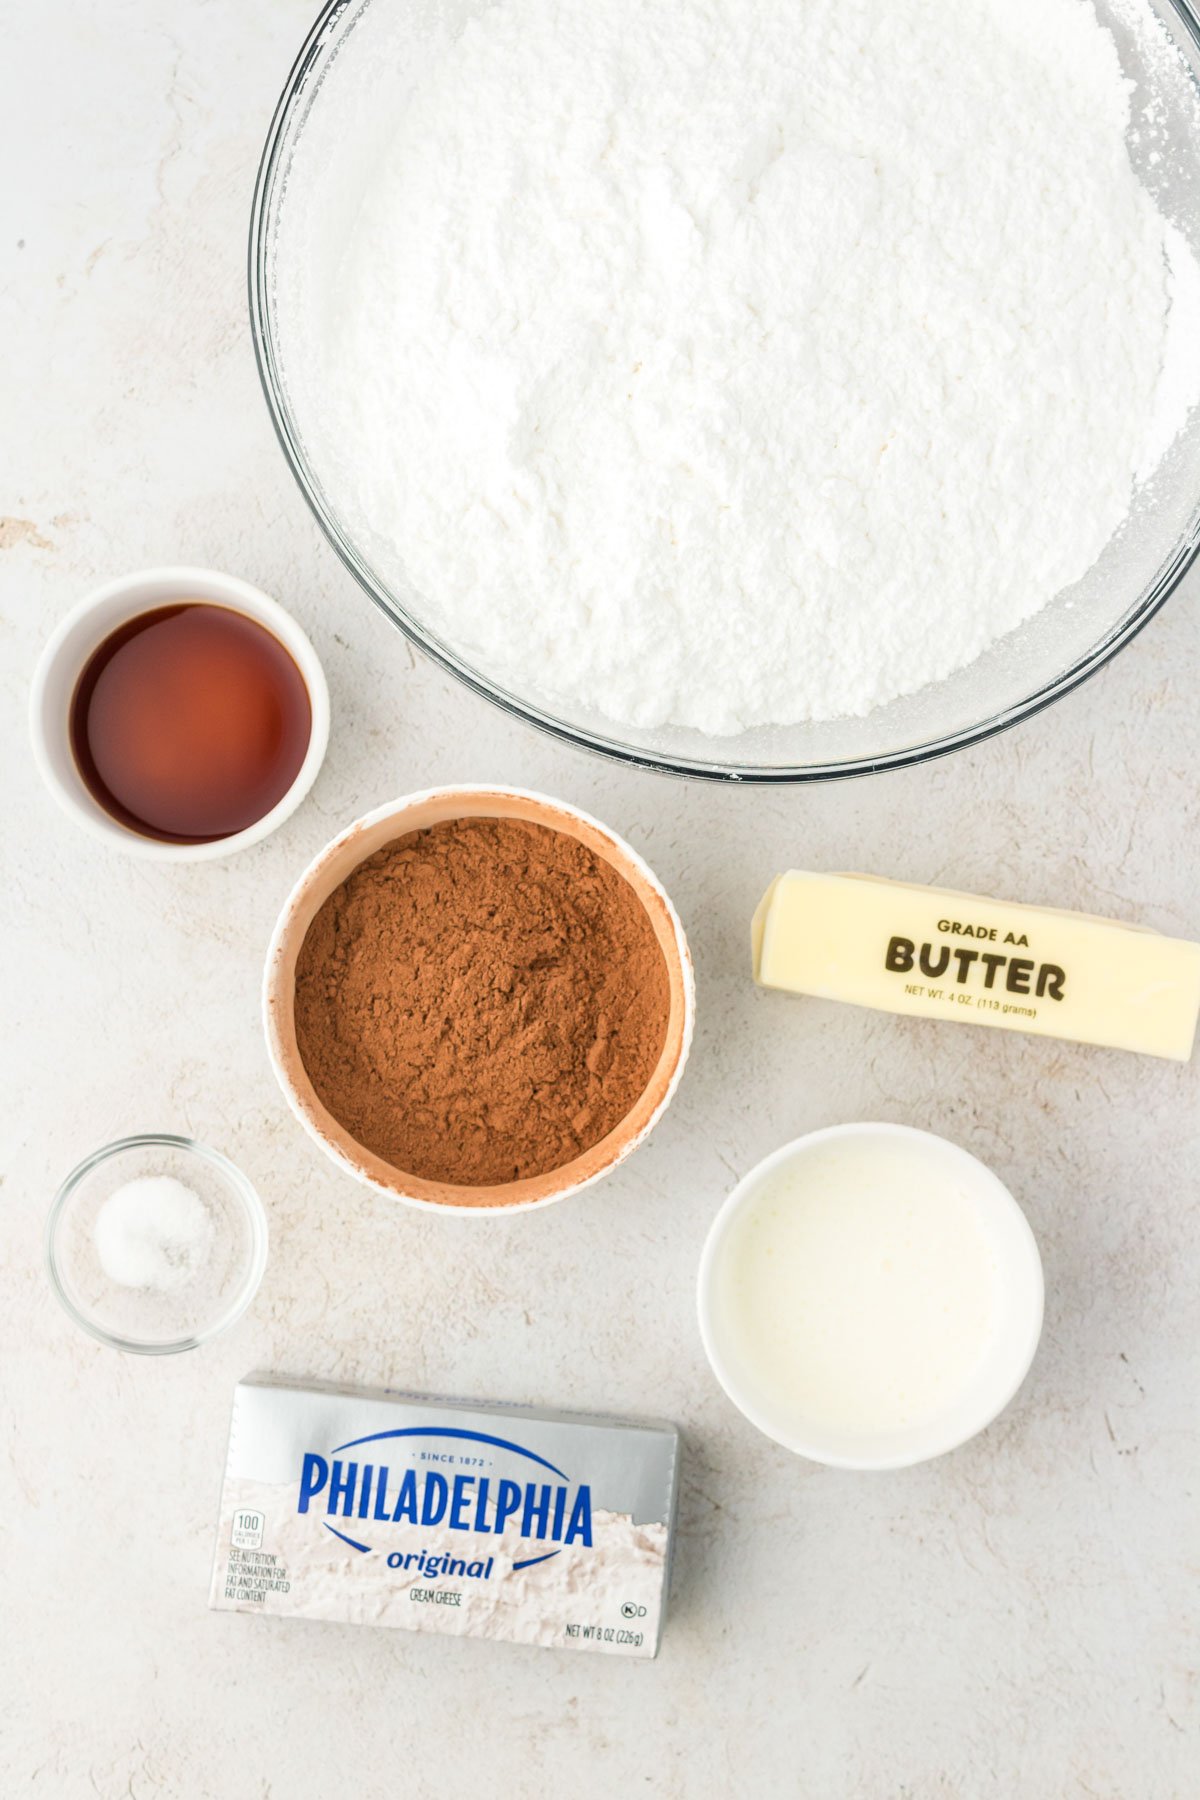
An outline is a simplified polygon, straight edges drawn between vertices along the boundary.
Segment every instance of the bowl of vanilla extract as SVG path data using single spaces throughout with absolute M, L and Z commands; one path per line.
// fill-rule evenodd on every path
M 74 821 L 119 850 L 161 861 L 194 861 L 227 855 L 265 838 L 288 818 L 309 791 L 323 761 L 329 734 L 329 697 L 323 670 L 307 635 L 285 609 L 261 590 L 236 577 L 192 567 L 170 567 L 119 578 L 92 592 L 63 620 L 45 647 L 36 672 L 31 696 L 31 734 L 35 758 L 51 793 Z

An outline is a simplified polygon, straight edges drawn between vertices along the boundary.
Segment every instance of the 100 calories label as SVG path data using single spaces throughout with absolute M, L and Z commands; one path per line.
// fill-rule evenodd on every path
M 384 1392 L 356 1393 L 251 1376 L 236 1387 L 210 1602 L 217 1609 L 381 1625 L 643 1656 L 656 1654 L 664 1615 L 676 1487 L 678 1437 L 673 1426 Z

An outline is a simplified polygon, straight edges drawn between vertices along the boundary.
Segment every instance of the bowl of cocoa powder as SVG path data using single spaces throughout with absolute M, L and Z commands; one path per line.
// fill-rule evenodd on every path
M 479 786 L 424 791 L 371 812 L 347 828 L 306 869 L 283 909 L 269 949 L 264 988 L 265 1030 L 273 1067 L 291 1108 L 317 1143 L 356 1179 L 414 1206 L 484 1214 L 542 1207 L 577 1191 L 618 1166 L 655 1126 L 679 1084 L 695 1019 L 692 965 L 680 920 L 659 881 L 632 848 L 592 817 L 564 803 L 524 790 Z

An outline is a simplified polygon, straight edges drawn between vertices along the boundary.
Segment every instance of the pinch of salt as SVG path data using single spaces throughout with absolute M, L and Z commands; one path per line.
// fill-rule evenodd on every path
M 154 1175 L 135 1179 L 115 1189 L 99 1208 L 93 1228 L 96 1251 L 105 1274 L 119 1286 L 167 1291 L 186 1286 L 195 1276 L 209 1255 L 214 1233 L 213 1219 L 202 1198 L 192 1189 L 172 1176 Z

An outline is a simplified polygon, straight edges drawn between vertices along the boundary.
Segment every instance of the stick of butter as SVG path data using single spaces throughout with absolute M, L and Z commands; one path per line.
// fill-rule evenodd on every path
M 760 985 L 921 1017 L 944 1017 L 1188 1061 L 1200 1007 L 1200 946 L 1137 927 L 1074 912 L 997 901 L 857 874 L 818 874 L 790 871 L 775 878 L 755 913 L 752 928 L 754 978 Z

